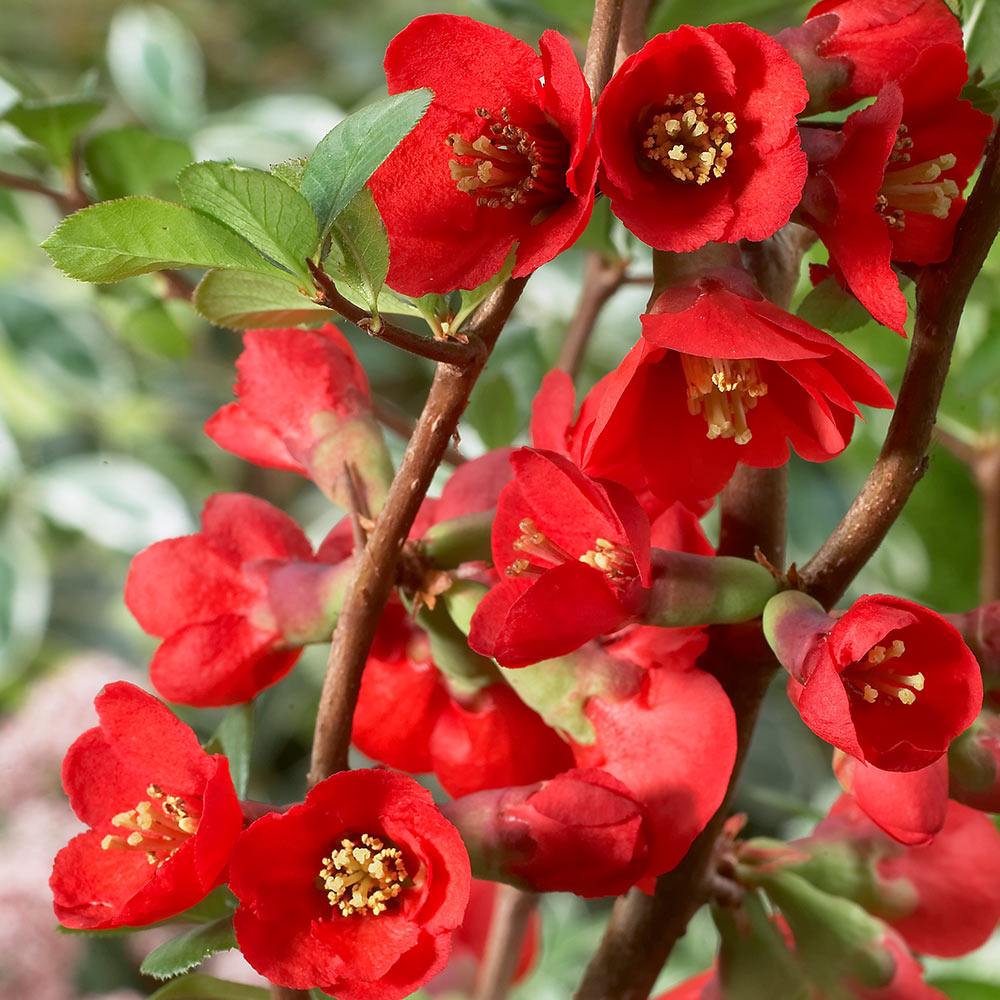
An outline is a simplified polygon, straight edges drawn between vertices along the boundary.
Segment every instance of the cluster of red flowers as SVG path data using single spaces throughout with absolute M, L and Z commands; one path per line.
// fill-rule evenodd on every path
M 535 400 L 531 447 L 496 451 L 457 468 L 439 498 L 425 500 L 403 549 L 398 591 L 386 608 L 364 673 L 352 728 L 355 746 L 382 767 L 334 774 L 289 808 L 240 807 L 225 758 L 204 752 L 191 731 L 151 696 L 128 684 L 110 685 L 96 700 L 101 725 L 82 735 L 67 754 L 63 780 L 74 809 L 88 828 L 57 856 L 52 882 L 58 919 L 71 928 L 137 926 L 177 916 L 223 882 L 236 894 L 235 937 L 247 960 L 273 983 L 354 1000 L 401 999 L 442 972 L 455 939 L 481 952 L 488 923 L 470 876 L 595 897 L 643 888 L 677 865 L 725 799 L 738 748 L 731 700 L 704 660 L 709 626 L 760 619 L 804 724 L 837 750 L 836 774 L 848 794 L 807 841 L 792 845 L 738 844 L 736 872 L 774 904 L 724 929 L 721 966 L 670 996 L 722 996 L 743 950 L 767 946 L 786 972 L 836 996 L 931 998 L 911 951 L 955 955 L 978 945 L 1000 919 L 997 862 L 1000 835 L 974 809 L 1000 806 L 1000 724 L 983 707 L 981 668 L 954 623 L 895 596 L 866 596 L 833 615 L 756 563 L 716 555 L 698 522 L 738 467 L 828 461 L 847 448 L 861 406 L 893 407 L 881 377 L 830 336 L 767 300 L 744 263 L 739 241 L 763 241 L 791 220 L 812 228 L 830 252 L 829 271 L 882 323 L 901 332 L 907 311 L 894 268 L 943 260 L 992 121 L 958 96 L 967 76 L 960 32 L 944 0 L 822 0 L 802 26 L 773 38 L 741 24 L 681 28 L 653 38 L 617 70 L 595 107 L 569 42 L 546 31 L 539 49 L 463 16 L 422 16 L 391 41 L 384 64 L 390 93 L 429 86 L 430 110 L 370 179 L 391 247 L 390 286 L 411 297 L 479 286 L 513 256 L 513 275 L 523 277 L 570 246 L 587 225 L 598 189 L 622 223 L 655 251 L 654 287 L 637 342 L 578 406 L 567 374 L 550 373 Z M 206 502 L 199 534 L 159 542 L 134 558 L 124 595 L 141 628 L 162 641 L 151 663 L 151 683 L 166 699 L 195 707 L 239 705 L 282 680 L 307 644 L 328 642 L 392 472 L 364 373 L 343 333 L 329 327 L 248 331 L 233 401 L 207 422 L 207 435 L 248 462 L 305 476 L 351 513 L 315 549 L 289 516 L 251 495 L 221 494 Z M 874 915 L 854 920 L 841 965 L 812 961 L 811 927 L 860 902 Z M 832 849 L 853 852 L 871 879 L 845 887 L 824 883 L 822 859 Z M 439 809 L 414 779 L 398 772 L 434 773 L 451 800 Z M 835 125 L 808 116 L 873 99 Z M 948 920 L 959 905 L 973 914 L 958 931 Z

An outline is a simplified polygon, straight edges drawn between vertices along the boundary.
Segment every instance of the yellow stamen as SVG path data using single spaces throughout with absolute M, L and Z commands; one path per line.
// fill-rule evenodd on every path
M 945 220 L 950 213 L 952 203 L 960 194 L 957 184 L 949 178 L 942 179 L 942 174 L 954 168 L 957 162 L 956 156 L 949 153 L 915 164 L 893 169 L 894 164 L 910 164 L 913 142 L 906 134 L 906 125 L 900 125 L 897 139 L 889 159 L 890 166 L 885 173 L 875 207 L 890 228 L 900 230 L 905 229 L 905 216 L 908 212 L 931 215 Z
M 912 705 L 917 701 L 917 693 L 924 691 L 925 678 L 921 671 L 911 675 L 896 673 L 886 666 L 890 661 L 901 658 L 906 651 L 904 641 L 895 638 L 888 646 L 879 644 L 870 649 L 861 665 L 853 668 L 851 673 L 861 672 L 863 676 L 856 682 L 847 679 L 848 687 L 860 695 L 867 704 L 876 704 L 880 694 L 899 701 L 902 705 Z
M 166 794 L 155 784 L 147 786 L 146 793 L 151 799 L 139 802 L 134 809 L 114 815 L 110 821 L 111 825 L 119 829 L 131 831 L 125 836 L 106 835 L 100 843 L 103 850 L 144 850 L 149 864 L 159 866 L 171 856 L 189 837 L 197 832 L 199 825 L 199 817 L 193 815 L 185 801 L 180 797 Z
M 735 360 L 699 357 L 682 353 L 681 360 L 687 382 L 687 397 L 688 409 L 691 414 L 703 413 L 708 427 L 706 435 L 709 439 L 732 438 L 740 446 L 752 440 L 752 433 L 748 426 L 746 413 L 757 405 L 757 400 L 767 394 L 768 386 L 761 380 L 754 360 Z
M 360 839 L 360 845 L 354 840 L 345 838 L 341 842 L 341 848 L 330 856 L 323 858 L 319 878 L 331 906 L 337 908 L 344 917 L 360 913 L 378 916 L 387 909 L 389 903 L 404 890 L 408 874 L 399 849 L 385 846 L 381 839 L 365 833 Z
M 704 184 L 713 178 L 722 178 L 734 150 L 729 138 L 737 129 L 736 118 L 732 112 L 710 112 L 705 105 L 705 94 L 699 93 L 678 95 L 669 94 L 664 102 L 664 110 L 653 117 L 642 141 L 642 152 L 646 158 L 664 167 L 674 179 L 684 183 Z

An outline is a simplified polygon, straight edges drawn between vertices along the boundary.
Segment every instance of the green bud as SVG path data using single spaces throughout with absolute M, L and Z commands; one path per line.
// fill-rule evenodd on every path
M 808 595 L 799 591 L 787 590 L 771 598 L 764 609 L 762 622 L 765 638 L 779 661 L 792 676 L 801 679 L 801 669 L 804 658 L 818 637 L 830 631 L 833 621 L 820 604 Z
M 653 550 L 654 579 L 643 621 L 647 624 L 665 627 L 684 627 L 747 622 L 760 616 L 767 602 L 777 591 L 777 583 L 769 572 L 755 562 L 731 557 L 709 557 L 685 553 Z
M 371 515 L 376 515 L 384 504 L 393 476 L 393 466 L 380 425 L 370 416 L 357 416 L 343 421 L 330 412 L 320 412 L 313 417 L 312 426 L 318 439 L 310 454 L 306 463 L 310 477 L 328 498 L 348 511 L 353 505 L 344 469 L 350 465 L 356 471 L 364 500 Z
M 467 696 L 501 680 L 499 670 L 491 659 L 481 656 L 470 649 L 465 635 L 454 623 L 445 604 L 439 597 L 433 609 L 422 607 L 418 615 L 418 623 L 428 636 L 432 658 L 436 667 L 444 676 L 452 692 L 459 696 Z
M 495 519 L 495 510 L 486 511 L 465 515 L 435 524 L 425 533 L 422 540 L 425 553 L 437 568 L 450 569 L 467 562 L 492 562 L 491 541 L 492 526 Z

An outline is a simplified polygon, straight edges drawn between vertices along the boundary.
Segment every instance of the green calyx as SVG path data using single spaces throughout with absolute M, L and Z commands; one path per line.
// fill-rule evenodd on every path
M 432 526 L 424 535 L 422 540 L 424 553 L 437 568 L 450 569 L 468 562 L 492 562 L 491 533 L 496 510 L 490 510 L 470 514 L 440 522 Z

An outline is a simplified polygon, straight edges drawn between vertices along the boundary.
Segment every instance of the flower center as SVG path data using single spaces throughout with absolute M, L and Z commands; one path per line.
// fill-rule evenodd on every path
M 759 398 L 767 394 L 768 387 L 760 378 L 755 360 L 734 360 L 702 357 L 680 354 L 687 383 L 687 405 L 691 415 L 702 413 L 708 426 L 706 436 L 710 439 L 731 438 L 739 445 L 747 444 L 753 438 L 747 423 L 747 412 L 755 407 Z
M 150 784 L 145 793 L 151 798 L 138 803 L 134 809 L 114 815 L 111 820 L 111 826 L 130 831 L 126 836 L 106 835 L 100 844 L 104 850 L 140 850 L 145 852 L 149 864 L 159 866 L 198 830 L 199 819 L 181 797 L 165 794 L 156 784 Z
M 875 208 L 891 229 L 901 230 L 905 228 L 905 212 L 931 215 L 942 219 L 948 218 L 952 203 L 960 194 L 957 184 L 951 179 L 940 179 L 943 173 L 955 167 L 957 161 L 955 156 L 949 153 L 914 165 L 891 169 L 892 164 L 910 164 L 913 141 L 907 135 L 907 127 L 900 124 L 896 141 L 889 158 L 890 169 L 886 171 Z
M 625 583 L 637 577 L 637 570 L 633 556 L 627 548 L 604 538 L 595 539 L 594 547 L 575 558 L 543 534 L 532 519 L 526 518 L 519 523 L 520 537 L 513 543 L 513 547 L 525 555 L 514 560 L 506 569 L 507 576 L 537 575 L 562 563 L 578 561 L 600 571 L 613 583 Z
M 653 116 L 641 142 L 644 156 L 667 169 L 676 180 L 701 185 L 724 174 L 734 150 L 729 138 L 737 129 L 736 118 L 732 112 L 710 112 L 705 103 L 705 94 L 668 95 L 664 103 L 664 110 Z
M 565 139 L 554 127 L 544 124 L 529 129 L 512 123 L 505 107 L 495 116 L 485 108 L 478 108 L 475 113 L 483 120 L 483 133 L 471 141 L 458 134 L 448 135 L 447 142 L 457 158 L 449 161 L 451 176 L 458 190 L 474 197 L 478 206 L 493 208 L 511 208 L 531 202 L 538 204 L 559 200 L 564 190 L 568 156 Z
M 386 910 L 390 902 L 402 892 L 408 875 L 400 849 L 385 846 L 383 841 L 369 833 L 360 836 L 360 842 L 346 838 L 341 841 L 341 849 L 330 856 L 323 858 L 319 878 L 331 906 L 337 908 L 344 917 L 360 913 L 378 916 Z
M 924 691 L 925 679 L 921 672 L 910 675 L 896 672 L 892 661 L 900 659 L 906 651 L 904 641 L 895 638 L 889 645 L 874 645 L 864 660 L 851 668 L 846 682 L 849 689 L 869 704 L 875 704 L 881 695 L 892 701 L 894 699 L 907 706 L 916 703 L 918 693 Z

